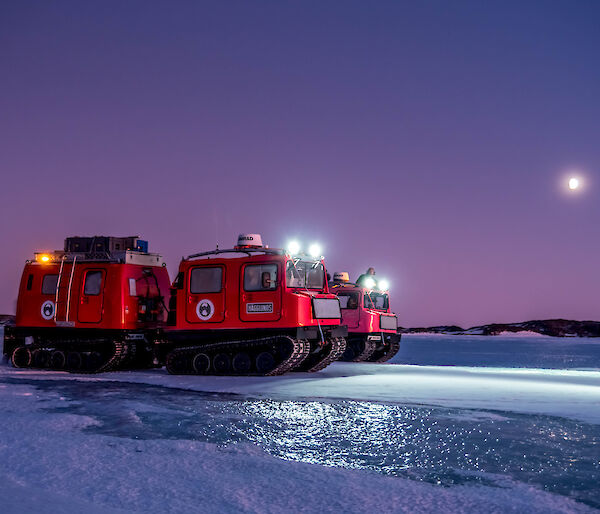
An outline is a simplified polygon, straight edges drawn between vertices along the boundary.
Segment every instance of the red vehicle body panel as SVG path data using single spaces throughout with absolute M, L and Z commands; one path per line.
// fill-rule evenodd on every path
M 177 314 L 175 322 L 169 331 L 207 329 L 227 330 L 296 328 L 297 327 L 316 327 L 320 325 L 339 326 L 342 322 L 337 318 L 323 318 L 319 320 L 315 318 L 311 302 L 313 298 L 336 299 L 335 295 L 330 293 L 325 278 L 321 290 L 288 287 L 285 276 L 287 263 L 292 258 L 282 254 L 254 254 L 246 256 L 229 258 L 217 257 L 181 260 L 179 270 L 178 285 L 172 288 L 171 308 L 175 307 Z M 247 266 L 260 264 L 277 266 L 277 283 L 273 290 L 247 291 L 244 286 L 244 272 Z M 194 268 L 220 267 L 222 271 L 221 290 L 217 292 L 194 294 L 191 290 L 191 273 Z M 203 314 L 202 307 L 210 302 L 213 311 L 209 317 Z
M 146 297 L 157 298 L 169 291 L 170 281 L 166 267 L 112 262 L 76 262 L 71 282 L 71 271 L 74 264 L 70 261 L 64 263 L 60 283 L 54 288 L 43 289 L 44 277 L 59 276 L 60 262 L 26 262 L 20 285 L 15 323 L 16 327 L 63 327 L 109 329 L 123 329 L 128 330 L 148 328 L 148 322 L 139 320 L 140 298 Z M 166 322 L 166 313 L 163 308 L 155 321 L 159 324 Z M 145 270 L 150 269 L 156 278 L 149 276 Z M 135 286 L 130 286 L 130 280 L 135 281 Z M 71 286 L 69 295 L 69 281 Z M 46 277 L 47 282 L 52 280 Z

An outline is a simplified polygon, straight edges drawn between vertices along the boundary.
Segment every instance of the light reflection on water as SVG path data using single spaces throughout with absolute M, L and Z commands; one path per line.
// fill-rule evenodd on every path
M 68 402 L 63 406 L 46 408 L 51 413 L 75 413 L 95 418 L 99 424 L 84 429 L 89 432 L 136 439 L 189 439 L 218 444 L 253 443 L 279 458 L 347 468 L 362 469 L 436 483 L 448 486 L 470 482 L 494 484 L 498 474 L 539 486 L 548 491 L 565 495 L 599 508 L 600 458 L 600 426 L 555 417 L 358 401 L 281 400 L 248 398 L 237 395 L 202 393 L 138 384 L 24 380 L 20 379 L 14 381 L 61 395 Z

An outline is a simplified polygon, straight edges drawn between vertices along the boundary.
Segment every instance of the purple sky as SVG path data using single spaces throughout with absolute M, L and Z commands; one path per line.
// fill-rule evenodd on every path
M 0 312 L 13 312 L 23 261 L 37 250 L 60 248 L 65 235 L 140 235 L 150 240 L 151 249 L 165 255 L 173 277 L 181 255 L 232 244 L 239 232 L 261 232 L 267 245 L 282 246 L 292 237 L 322 243 L 330 271 L 346 269 L 354 276 L 371 266 L 392 282 L 392 304 L 403 325 L 454 323 L 465 325 L 553 317 L 599 320 L 600 262 L 600 65 L 599 1 L 396 2 L 148 2 L 31 2 L 16 0 L 0 4 L 0 222 L 3 247 L 0 275 Z M 579 170 L 585 186 L 575 194 L 567 193 L 565 183 L 571 169 Z

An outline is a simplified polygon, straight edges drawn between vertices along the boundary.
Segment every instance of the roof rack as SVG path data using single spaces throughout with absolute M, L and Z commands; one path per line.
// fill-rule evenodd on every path
M 35 252 L 35 262 L 48 263 L 53 263 L 74 262 L 75 260 L 79 263 L 88 262 L 121 263 L 138 264 L 152 266 L 159 266 L 163 265 L 163 259 L 159 254 L 132 250 L 97 252 L 71 252 L 58 250 L 51 253 L 45 253 Z
M 278 249 L 274 249 L 261 247 L 259 248 L 242 248 L 224 249 L 222 250 L 218 249 L 210 251 L 193 254 L 189 255 L 186 259 L 192 259 L 205 256 L 214 255 L 224 254 L 229 253 L 243 253 L 249 256 L 254 253 L 255 254 L 281 255 L 285 254 L 284 250 Z

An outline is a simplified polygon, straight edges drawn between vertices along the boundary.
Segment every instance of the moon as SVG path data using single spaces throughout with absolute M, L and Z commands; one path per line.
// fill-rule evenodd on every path
M 580 186 L 580 182 L 578 178 L 574 177 L 573 177 L 569 179 L 568 185 L 569 189 L 573 191 L 578 189 Z

